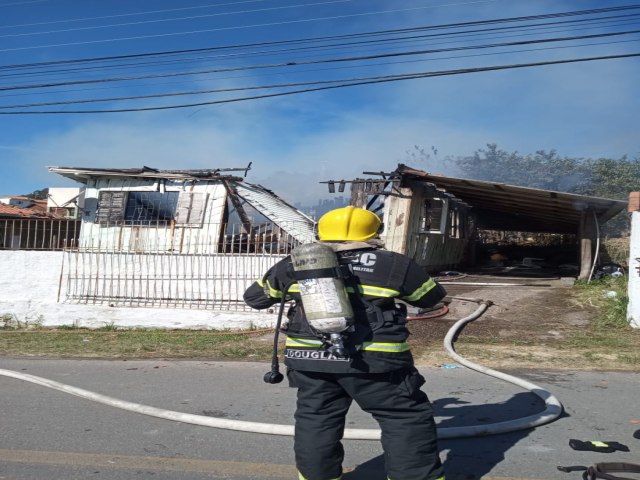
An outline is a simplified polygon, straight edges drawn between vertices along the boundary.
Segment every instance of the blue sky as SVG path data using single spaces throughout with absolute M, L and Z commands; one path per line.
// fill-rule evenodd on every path
M 637 113 L 640 109 L 640 58 L 621 59 L 411 80 L 194 108 L 145 112 L 74 115 L 0 115 L 0 194 L 21 194 L 49 186 L 75 186 L 72 182 L 47 171 L 46 166 L 185 168 L 189 169 L 242 167 L 253 161 L 247 180 L 265 185 L 292 202 L 312 203 L 328 194 L 319 180 L 351 178 L 365 171 L 391 171 L 401 162 L 436 173 L 464 176 L 464 172 L 445 171 L 439 159 L 447 155 L 468 155 L 490 143 L 523 153 L 555 149 L 562 155 L 577 157 L 640 155 Z M 151 0 L 0 0 L 0 66 L 51 61 L 263 42 L 532 15 L 625 5 L 620 1 L 490 0 L 187 0 L 179 1 Z M 640 52 L 640 34 L 563 43 L 571 48 L 536 50 L 551 44 L 274 69 L 246 70 L 207 75 L 184 76 L 142 81 L 67 86 L 59 93 L 49 89 L 0 91 L 0 105 L 151 94 L 156 92 L 200 90 L 440 70 Z M 380 53 L 380 46 L 313 53 L 284 53 L 241 58 L 198 58 L 187 66 L 164 67 L 163 72 L 223 68 Z M 119 70 L 0 78 L 0 88 L 34 83 L 138 75 L 161 70 Z M 566 36 L 639 29 L 640 21 L 632 17 L 617 24 L 549 31 L 546 35 Z M 476 44 L 522 40 L 534 37 L 515 30 L 481 38 Z M 416 145 L 439 150 L 428 161 L 413 161 L 406 155 Z M 196 96 L 137 101 L 136 106 L 165 105 L 195 101 Z M 409 44 L 399 50 L 461 46 L 451 40 L 431 40 L 427 43 Z M 246 95 L 242 92 L 196 97 L 204 101 Z M 91 105 L 95 108 L 114 108 L 124 103 L 108 102 Z

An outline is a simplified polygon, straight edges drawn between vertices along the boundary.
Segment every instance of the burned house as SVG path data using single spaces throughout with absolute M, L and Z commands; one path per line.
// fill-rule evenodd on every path
M 314 240 L 314 221 L 265 188 L 244 181 L 250 165 L 245 168 L 198 170 L 161 170 L 150 168 L 111 169 L 68 167 L 48 167 L 50 171 L 82 183 L 83 187 L 80 235 L 76 247 L 67 252 L 60 289 L 63 302 L 107 304 L 111 306 L 161 306 L 229 310 L 245 310 L 242 295 L 247 286 L 278 259 L 285 255 L 296 245 Z
M 154 253 L 169 252 L 186 254 L 223 253 L 238 253 L 252 251 L 288 251 L 292 244 L 312 240 L 314 222 L 306 216 L 263 187 L 245 182 L 244 178 L 232 173 L 248 171 L 249 167 L 243 169 L 181 170 L 159 170 L 151 168 L 111 169 L 64 167 L 50 167 L 48 170 L 84 184 L 81 217 L 83 223 L 78 246 L 86 250 L 123 251 Z
M 510 232 L 515 236 L 529 235 L 526 240 L 544 234 L 558 242 L 553 254 L 555 263 L 571 262 L 576 264 L 576 276 L 587 279 L 596 255 L 601 226 L 626 208 L 626 201 L 616 200 L 481 181 L 435 175 L 400 164 L 394 172 L 363 172 L 371 177 L 346 181 L 328 181 L 330 191 L 337 187 L 343 191 L 347 183 L 351 186 L 351 204 L 372 209 L 383 217 L 384 229 L 381 235 L 388 249 L 407 254 L 430 271 L 459 268 L 475 268 L 489 257 L 521 263 L 549 260 L 538 256 L 543 251 L 538 244 L 528 248 L 523 244 L 507 250 L 503 242 L 500 249 L 492 249 L 492 234 Z M 499 246 L 499 242 L 493 242 L 493 247 Z

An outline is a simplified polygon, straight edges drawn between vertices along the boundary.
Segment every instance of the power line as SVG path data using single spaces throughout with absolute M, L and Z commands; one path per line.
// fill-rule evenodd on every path
M 29 0 L 31 1 L 17 2 L 5 4 L 0 4 L 0 8 L 4 7 L 13 6 L 28 5 L 26 4 L 41 3 L 47 2 L 50 0 Z
M 640 30 L 630 30 L 632 31 L 605 33 L 567 37 L 558 37 L 546 39 L 531 40 L 446 48 L 366 55 L 327 59 L 246 66 L 232 67 L 186 72 L 176 72 L 125 77 L 116 77 L 96 79 L 67 81 L 63 82 L 47 83 L 0 87 L 0 91 L 52 88 L 63 86 L 118 82 L 156 78 L 162 78 L 226 72 L 233 71 L 283 68 L 304 65 L 309 65 L 339 62 L 351 62 L 381 58 L 421 55 L 447 52 L 526 45 L 543 43 L 601 38 L 639 33 Z
M 515 53 L 525 53 L 564 49 L 617 44 L 624 43 L 638 42 L 640 39 L 630 40 L 592 43 L 575 45 L 547 47 L 531 49 L 512 50 L 501 52 L 494 52 L 452 56 L 423 59 L 373 63 L 354 66 L 344 66 L 320 68 L 301 70 L 292 73 L 296 74 L 313 73 L 340 70 L 355 70 L 373 67 L 411 64 L 429 62 L 433 61 L 483 57 L 484 56 L 511 55 Z M 121 87 L 113 86 L 107 86 L 82 89 L 73 89 L 58 91 L 55 93 L 68 93 L 103 90 L 111 90 Z M 0 95 L 0 98 L 6 98 L 19 96 L 50 95 L 50 92 L 25 92 L 27 93 L 8 94 Z M 251 78 L 257 75 L 241 75 L 222 77 L 214 77 L 202 79 L 203 80 L 230 80 L 242 78 Z M 183 84 L 183 81 L 167 82 L 148 84 L 150 83 L 135 85 L 143 87 L 150 86 Z M 260 76 L 278 75 L 282 75 L 276 71 L 272 73 L 262 74 Z M 101 99 L 94 101 L 103 101 Z
M 304 4 L 289 5 L 231 12 L 222 12 L 216 13 L 174 18 L 148 20 L 116 24 L 102 25 L 97 25 L 57 30 L 38 32 L 33 32 L 9 34 L 1 34 L 0 38 L 15 37 L 25 37 L 39 35 L 74 32 L 126 26 L 135 26 L 147 24 L 169 22 L 173 21 L 192 20 L 222 16 L 227 16 L 241 14 L 263 12 L 288 9 L 327 5 L 331 4 L 351 2 L 355 0 L 326 0 L 326 1 Z
M 9 25 L 0 26 L 0 28 L 12 28 L 36 26 L 85 21 L 106 19 L 113 18 L 118 18 L 130 16 L 135 16 L 151 14 L 172 12 L 207 8 L 251 3 L 262 2 L 266 0 L 243 0 L 241 1 L 218 4 L 211 4 L 199 6 L 185 7 L 132 13 L 90 17 L 89 17 L 43 22 L 31 23 L 27 24 Z M 50 0 L 34 0 L 26 3 L 32 3 L 48 1 Z
M 173 32 L 158 34 L 129 37 L 123 37 L 107 39 L 44 45 L 31 46 L 27 47 L 18 47 L 6 49 L 0 49 L 1 52 L 28 50 L 43 48 L 49 48 L 84 45 L 102 43 L 108 43 L 122 41 L 137 40 L 203 33 L 265 27 L 314 22 L 319 21 L 333 20 L 383 14 L 405 12 L 443 7 L 448 6 L 455 6 L 494 2 L 499 0 L 477 0 L 461 3 L 455 3 L 399 9 L 376 11 L 323 17 L 257 24 L 244 25 L 178 32 Z
M 78 59 L 62 60 L 0 66 L 0 70 L 9 69 L 93 62 L 112 61 L 126 59 L 153 57 L 205 52 L 229 49 L 238 49 L 251 47 L 285 45 L 299 43 L 307 43 L 372 36 L 380 36 L 422 31 L 439 30 L 505 23 L 511 23 L 586 15 L 593 15 L 603 13 L 640 9 L 640 4 L 630 5 L 554 13 L 473 21 L 441 24 L 366 32 L 337 35 L 301 38 L 285 40 L 226 45 L 211 47 L 153 52 L 112 56 L 92 57 Z
M 414 75 L 422 75 L 426 72 L 414 73 L 391 75 L 383 75 L 354 78 L 321 80 L 302 82 L 293 82 L 282 84 L 276 84 L 252 86 L 213 89 L 181 92 L 174 92 L 144 95 L 137 95 L 133 96 L 92 99 L 22 104 L 0 106 L 0 110 L 4 109 L 29 108 L 46 106 L 69 105 L 95 103 L 134 100 L 143 100 L 155 98 L 160 98 L 195 95 L 201 95 L 215 93 L 223 93 L 243 91 L 284 88 L 313 85 L 343 83 L 358 82 L 388 78 L 399 78 Z M 573 48 L 581 46 L 590 46 L 599 44 L 557 47 L 504 52 L 503 53 L 510 54 L 524 52 L 562 48 Z
M 342 50 L 346 47 L 362 48 L 369 47 L 369 51 L 381 51 L 398 48 L 400 44 L 408 45 L 422 43 L 436 37 L 441 39 L 456 38 L 461 41 L 429 42 L 430 46 L 460 43 L 470 37 L 482 37 L 486 40 L 507 38 L 528 37 L 553 30 L 557 32 L 574 32 L 593 29 L 594 25 L 605 26 L 613 26 L 636 25 L 639 21 L 599 21 L 587 19 L 577 19 L 568 21 L 518 26 L 496 27 L 484 29 L 422 35 L 415 35 L 391 38 L 385 38 L 319 45 L 313 45 L 291 48 L 242 52 L 220 55 L 203 55 L 196 57 L 190 57 L 144 62 L 130 62 L 108 65 L 81 66 L 74 68 L 54 69 L 38 72 L 24 72 L 0 74 L 0 78 L 9 78 L 49 76 L 80 72 L 100 71 L 130 68 L 141 68 L 189 63 L 222 58 L 226 60 L 242 57 L 271 56 L 292 52 Z M 530 32 L 507 36 L 503 35 L 491 36 L 486 35 L 506 29 L 517 29 Z M 581 23 L 584 28 L 562 28 L 556 24 Z M 640 17 L 640 14 L 627 14 L 608 18 L 621 18 L 626 19 Z M 393 45 L 371 50 L 370 46 L 379 44 Z M 310 55 L 316 57 L 323 54 Z M 585 21 L 592 22 L 587 25 Z
M 388 76 L 374 80 L 370 80 L 336 85 L 332 85 L 261 95 L 187 104 L 104 110 L 28 111 L 0 111 L 0 115 L 10 115 L 59 114 L 86 114 L 109 113 L 119 113 L 166 110 L 206 106 L 277 97 L 319 91 L 357 86 L 393 82 L 407 80 L 474 73 L 512 69 L 534 67 L 604 60 L 640 57 L 640 53 L 625 54 L 549 61 L 471 68 L 417 73 L 401 76 Z
M 636 24 L 638 22 L 622 20 L 638 18 L 640 14 L 625 14 L 591 19 L 578 19 L 520 25 L 513 25 L 470 30 L 460 30 L 451 32 L 416 35 L 397 36 L 392 38 L 373 38 L 361 40 L 347 42 L 304 45 L 279 49 L 268 49 L 238 52 L 221 55 L 204 55 L 179 58 L 170 58 L 162 60 L 144 59 L 144 61 L 114 63 L 110 65 L 91 65 L 95 63 L 90 61 L 88 65 L 74 64 L 79 66 L 72 68 L 49 68 L 40 72 L 30 71 L 4 74 L 0 73 L 0 78 L 30 76 L 28 77 L 58 75 L 64 73 L 112 70 L 132 67 L 137 68 L 166 65 L 182 64 L 222 58 L 226 59 L 243 57 L 270 56 L 285 53 L 298 52 L 314 50 L 342 50 L 346 47 L 362 47 L 380 44 L 410 44 L 419 43 L 436 38 L 446 39 L 451 38 L 465 39 L 481 37 L 491 39 L 510 38 L 503 36 L 486 37 L 491 33 L 514 29 L 531 32 L 513 35 L 511 37 L 523 37 L 551 31 L 572 32 L 591 29 L 595 26 L 606 26 L 611 27 Z M 18 68 L 0 68 L 0 70 L 35 70 L 38 66 Z M 584 28 L 562 28 L 574 24 L 581 24 Z M 431 42 L 430 45 L 438 45 L 447 44 L 453 42 Z M 64 65 L 53 65 L 56 67 Z

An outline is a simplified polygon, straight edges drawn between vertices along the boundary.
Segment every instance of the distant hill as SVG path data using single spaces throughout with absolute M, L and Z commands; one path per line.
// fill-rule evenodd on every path
M 24 196 L 32 199 L 39 200 L 47 200 L 48 198 L 48 188 L 45 188 L 40 190 L 36 190 L 30 193 L 22 195 Z

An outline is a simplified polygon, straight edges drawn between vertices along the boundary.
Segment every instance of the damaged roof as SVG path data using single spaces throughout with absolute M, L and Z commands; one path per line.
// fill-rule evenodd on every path
M 313 241 L 315 237 L 315 222 L 271 191 L 261 186 L 248 183 L 241 177 L 221 174 L 224 172 L 242 172 L 246 175 L 251 166 L 250 162 L 246 168 L 236 168 L 201 170 L 161 170 L 148 167 L 124 169 L 106 168 L 60 167 L 48 167 L 49 171 L 86 184 L 89 179 L 99 177 L 123 177 L 147 179 L 159 179 L 197 181 L 228 181 L 233 185 L 236 194 L 249 204 L 265 217 L 288 233 L 297 240 L 301 242 Z
M 220 179 L 235 180 L 242 180 L 242 178 L 230 175 L 223 172 L 244 172 L 244 175 L 250 169 L 251 163 L 247 167 L 239 168 L 202 169 L 196 170 L 162 170 L 144 166 L 141 168 L 103 168 L 81 167 L 72 167 L 52 166 L 48 167 L 49 171 L 82 183 L 86 184 L 88 179 L 96 177 L 103 177 L 107 176 L 118 177 L 128 177 L 158 179 L 189 180 L 216 180 Z
M 578 233 L 583 212 L 594 212 L 599 224 L 603 224 L 626 208 L 626 201 L 587 196 L 511 185 L 501 183 L 458 178 L 435 175 L 400 164 L 397 171 L 405 179 L 427 182 L 469 204 L 478 220 L 478 227 L 484 229 L 523 231 L 534 231 L 552 233 Z
M 234 185 L 238 195 L 264 216 L 302 243 L 311 242 L 315 239 L 315 222 L 310 218 L 288 203 L 271 191 L 259 185 L 251 184 L 244 182 L 239 182 Z

